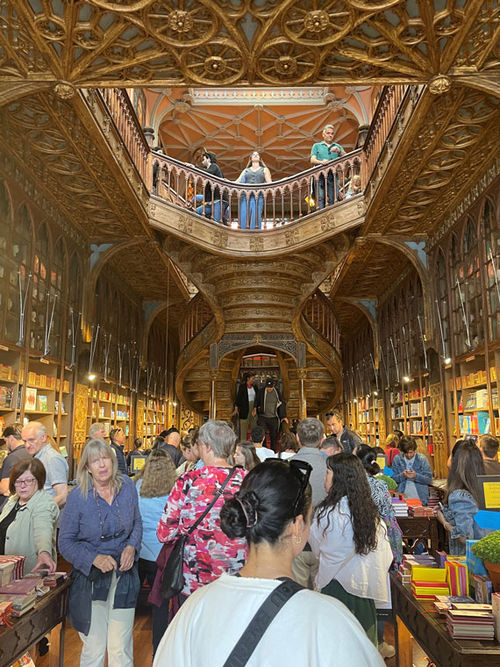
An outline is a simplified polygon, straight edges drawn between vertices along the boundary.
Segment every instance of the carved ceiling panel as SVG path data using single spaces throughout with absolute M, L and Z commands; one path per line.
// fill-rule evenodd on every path
M 349 255 L 338 280 L 334 295 L 334 299 L 342 296 L 361 299 L 373 299 L 378 297 L 394 284 L 403 271 L 409 267 L 410 263 L 407 257 L 393 247 L 371 242 L 366 240 L 356 243 Z
M 363 233 L 371 232 L 404 234 L 425 233 L 431 234 L 436 230 L 446 213 L 463 190 L 469 187 L 500 151 L 500 99 L 482 92 L 453 86 L 449 92 L 435 99 L 425 115 L 401 166 L 386 195 L 377 199 L 377 203 L 367 214 L 367 220 Z
M 62 79 L 78 85 L 227 85 L 246 83 L 280 85 L 298 85 L 308 82 L 424 81 L 454 66 L 478 66 L 484 57 L 483 43 L 496 29 L 496 8 L 493 0 L 449 0 L 432 3 L 401 0 L 307 0 L 275 2 L 250 0 L 210 2 L 203 0 L 179 3 L 172 0 L 97 0 L 65 2 L 58 0 L 0 0 L 3 29 L 0 33 L 0 74 L 2 78 Z M 468 43 L 459 50 L 467 36 Z

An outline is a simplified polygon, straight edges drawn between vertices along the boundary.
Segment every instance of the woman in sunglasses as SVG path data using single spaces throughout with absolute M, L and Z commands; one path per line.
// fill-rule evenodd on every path
M 231 539 L 245 538 L 249 547 L 248 559 L 237 575 L 223 574 L 219 579 L 197 590 L 183 605 L 162 639 L 154 661 L 155 666 L 178 664 L 184 667 L 201 667 L 207 665 L 274 665 L 283 664 L 331 667 L 345 663 L 363 667 L 384 664 L 353 616 L 333 598 L 302 588 L 284 603 L 266 630 L 254 633 L 254 647 L 247 661 L 238 662 L 242 657 L 237 647 L 235 661 L 226 662 L 254 617 L 268 597 L 282 582 L 292 579 L 292 559 L 301 552 L 308 538 L 311 515 L 311 489 L 309 482 L 311 467 L 307 462 L 268 459 L 251 470 L 232 499 L 227 499 L 220 513 L 222 531 Z
M 360 622 L 370 640 L 377 646 L 377 624 L 375 602 L 388 602 L 387 573 L 393 559 L 385 525 L 373 500 L 364 468 L 360 460 L 353 454 L 341 453 L 330 457 L 326 460 L 327 470 L 325 481 L 326 498 L 317 507 L 311 528 L 309 543 L 313 552 L 319 559 L 319 569 L 315 584 L 315 588 L 342 601 Z
M 80 665 L 102 666 L 107 650 L 109 666 L 133 666 L 133 627 L 136 603 L 140 585 L 136 565 L 141 547 L 142 527 L 136 488 L 131 479 L 119 472 L 117 458 L 109 445 L 101 439 L 92 439 L 85 445 L 77 470 L 77 487 L 69 494 L 63 514 L 59 537 L 59 549 L 64 558 L 73 565 L 68 617 L 83 642 Z

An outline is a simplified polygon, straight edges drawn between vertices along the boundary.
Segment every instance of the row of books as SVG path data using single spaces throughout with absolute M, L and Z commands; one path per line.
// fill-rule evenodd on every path
M 479 370 L 471 373 L 456 377 L 456 389 L 458 390 L 476 386 L 486 384 L 487 380 L 487 370 Z M 489 369 L 490 381 L 496 381 L 496 369 L 494 366 Z M 453 379 L 450 379 L 449 384 L 449 390 L 453 392 Z

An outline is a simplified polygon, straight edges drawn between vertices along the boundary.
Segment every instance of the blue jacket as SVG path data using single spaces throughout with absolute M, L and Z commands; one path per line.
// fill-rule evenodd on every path
M 414 458 L 413 469 L 416 474 L 414 481 L 420 500 L 425 507 L 428 503 L 429 497 L 429 491 L 428 486 L 432 481 L 432 471 L 429 463 L 426 457 L 422 454 L 416 453 Z M 392 467 L 393 473 L 393 479 L 398 485 L 398 491 L 404 494 L 407 478 L 403 475 L 403 471 L 406 470 L 406 459 L 403 454 L 399 454 L 394 459 Z
M 447 503 L 443 509 L 443 514 L 445 518 L 453 527 L 449 537 L 450 555 L 464 555 L 466 552 L 466 545 L 459 540 L 459 538 L 474 539 L 479 539 L 492 531 L 485 529 L 481 529 L 473 519 L 479 510 L 478 506 L 472 495 L 464 489 L 457 489 L 450 493 Z
M 136 484 L 138 496 L 139 508 L 142 519 L 143 527 L 143 533 L 140 554 L 140 558 L 149 561 L 156 561 L 162 546 L 158 539 L 156 530 L 169 496 L 169 494 L 158 497 L 141 497 L 140 492 L 142 478 Z

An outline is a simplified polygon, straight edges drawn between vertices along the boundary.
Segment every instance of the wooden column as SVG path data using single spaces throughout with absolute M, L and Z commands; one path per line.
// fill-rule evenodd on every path
M 209 416 L 210 419 L 216 419 L 216 387 L 217 371 L 210 371 L 211 387 L 210 395 Z
M 297 371 L 299 382 L 299 419 L 302 420 L 307 417 L 307 407 L 305 391 L 305 382 L 307 375 L 307 370 L 299 368 Z

